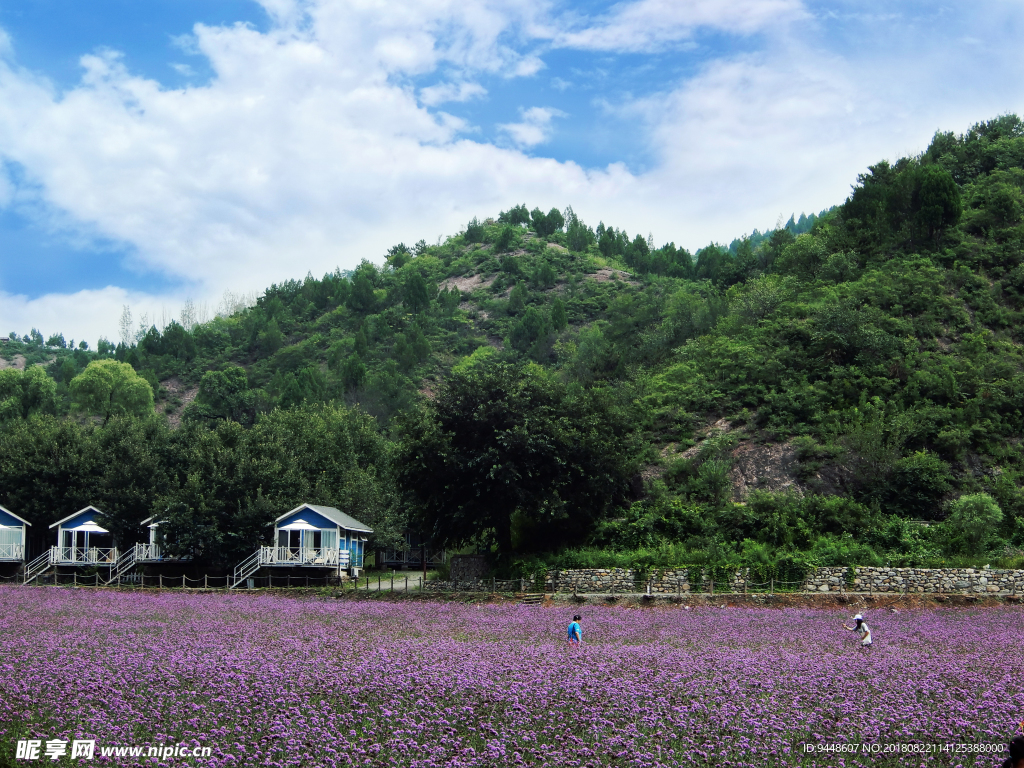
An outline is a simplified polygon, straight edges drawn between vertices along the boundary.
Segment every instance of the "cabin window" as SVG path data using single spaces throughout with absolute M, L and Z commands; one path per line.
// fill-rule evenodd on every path
M 22 534 L 20 529 L 12 528 L 0 528 L 0 546 L 13 545 L 21 545 Z
M 322 530 L 321 535 L 322 547 L 327 550 L 334 550 L 338 548 L 337 535 L 337 530 Z

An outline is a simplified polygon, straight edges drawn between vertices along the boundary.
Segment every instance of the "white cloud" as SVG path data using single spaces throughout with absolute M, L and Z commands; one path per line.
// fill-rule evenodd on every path
M 461 81 L 463 82 L 446 82 L 420 89 L 420 103 L 429 106 L 435 106 L 443 103 L 454 102 L 464 102 L 485 96 L 488 92 L 484 87 L 477 83 Z
M 520 109 L 522 120 L 517 123 L 499 124 L 499 129 L 507 133 L 515 144 L 522 147 L 531 147 L 544 143 L 550 139 L 553 130 L 552 121 L 554 117 L 563 117 L 567 114 L 555 108 L 541 107 L 533 107 L 528 109 Z
M 196 74 L 194 68 L 187 64 L 179 63 L 170 63 L 171 68 L 183 76 L 190 77 Z
M 588 222 L 604 221 L 692 248 L 773 223 L 780 212 L 812 211 L 843 201 L 856 174 L 871 162 L 922 149 L 936 128 L 963 130 L 976 120 L 1021 108 L 1020 11 L 997 3 L 970 10 L 970 21 L 937 36 L 925 24 L 916 38 L 899 29 L 870 30 L 882 42 L 864 52 L 822 51 L 820 21 L 779 31 L 759 53 L 720 56 L 655 96 L 623 103 L 601 94 L 654 158 L 649 171 L 635 174 L 619 163 L 595 170 L 469 139 L 464 120 L 428 108 L 447 96 L 472 98 L 477 80 L 538 71 L 538 43 L 556 33 L 556 44 L 636 50 L 680 40 L 701 25 L 745 34 L 800 15 L 796 3 L 737 1 L 617 5 L 604 20 L 560 34 L 548 8 L 530 0 L 420 0 L 372 4 L 356 0 L 264 1 L 277 23 L 264 33 L 244 25 L 195 28 L 191 48 L 206 58 L 214 74 L 208 85 L 171 89 L 134 75 L 113 52 L 84 56 L 82 83 L 62 93 L 0 52 L 0 162 L 16 164 L 38 200 L 62 223 L 74 222 L 90 236 L 127 244 L 137 268 L 151 270 L 184 287 L 162 296 L 128 294 L 120 288 L 30 299 L 0 294 L 0 330 L 39 328 L 78 337 L 113 336 L 123 302 L 140 312 L 180 306 L 185 294 L 214 304 L 224 291 L 261 290 L 274 281 L 353 266 L 362 258 L 379 259 L 389 245 L 454 233 L 470 219 L 525 201 L 544 209 L 570 204 Z M 501 129 L 516 147 L 536 147 L 549 139 L 558 110 L 535 106 Z M 452 91 L 414 90 L 413 77 L 450 72 Z M 949 42 L 965 36 L 994 41 L 983 50 Z M 13 193 L 0 183 L 0 204 Z
M 689 40 L 698 29 L 707 28 L 731 33 L 748 34 L 808 17 L 801 0 L 638 0 L 616 4 L 604 17 L 593 20 L 587 19 L 582 28 L 560 32 L 554 36 L 554 45 L 561 47 L 607 51 L 650 51 Z
M 0 292 L 0 320 L 3 336 L 12 331 L 24 335 L 31 328 L 38 328 L 46 338 L 55 333 L 63 333 L 67 340 L 87 340 L 91 349 L 96 349 L 97 340 L 101 337 L 117 342 L 115 337 L 123 305 L 131 305 L 137 321 L 145 311 L 154 321 L 160 317 L 161 308 L 171 307 L 168 319 L 176 316 L 179 303 L 170 297 L 159 298 L 112 287 L 97 290 L 85 290 L 70 294 L 50 294 L 32 299 L 22 296 Z

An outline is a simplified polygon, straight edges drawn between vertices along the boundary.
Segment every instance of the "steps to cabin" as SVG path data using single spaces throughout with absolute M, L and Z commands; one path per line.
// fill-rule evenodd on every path
M 48 572 L 53 564 L 52 561 L 52 549 L 48 551 L 36 558 L 25 566 L 23 584 L 27 584 L 39 577 Z
M 234 568 L 230 589 L 235 589 L 247 579 L 258 571 L 263 563 L 261 556 L 262 548 Z
M 137 562 L 140 544 L 137 544 L 127 551 L 121 554 L 111 569 L 110 577 L 106 584 L 109 585 L 118 581 L 130 570 L 135 567 Z

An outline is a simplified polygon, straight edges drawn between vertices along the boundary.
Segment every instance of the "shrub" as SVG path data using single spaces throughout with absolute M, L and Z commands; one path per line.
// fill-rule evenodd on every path
M 962 496 L 948 505 L 949 516 L 939 529 L 944 542 L 944 548 L 949 554 L 960 555 L 979 555 L 999 544 L 998 528 L 1003 519 L 1003 513 L 994 499 L 988 493 L 976 493 Z

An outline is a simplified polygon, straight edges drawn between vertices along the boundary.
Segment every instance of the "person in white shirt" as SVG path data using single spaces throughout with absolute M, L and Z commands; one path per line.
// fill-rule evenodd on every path
M 868 625 L 864 620 L 862 614 L 858 614 L 854 617 L 855 625 L 851 627 L 843 624 L 845 629 L 859 633 L 861 638 L 861 644 L 863 647 L 870 648 L 872 644 L 872 638 L 871 631 Z

